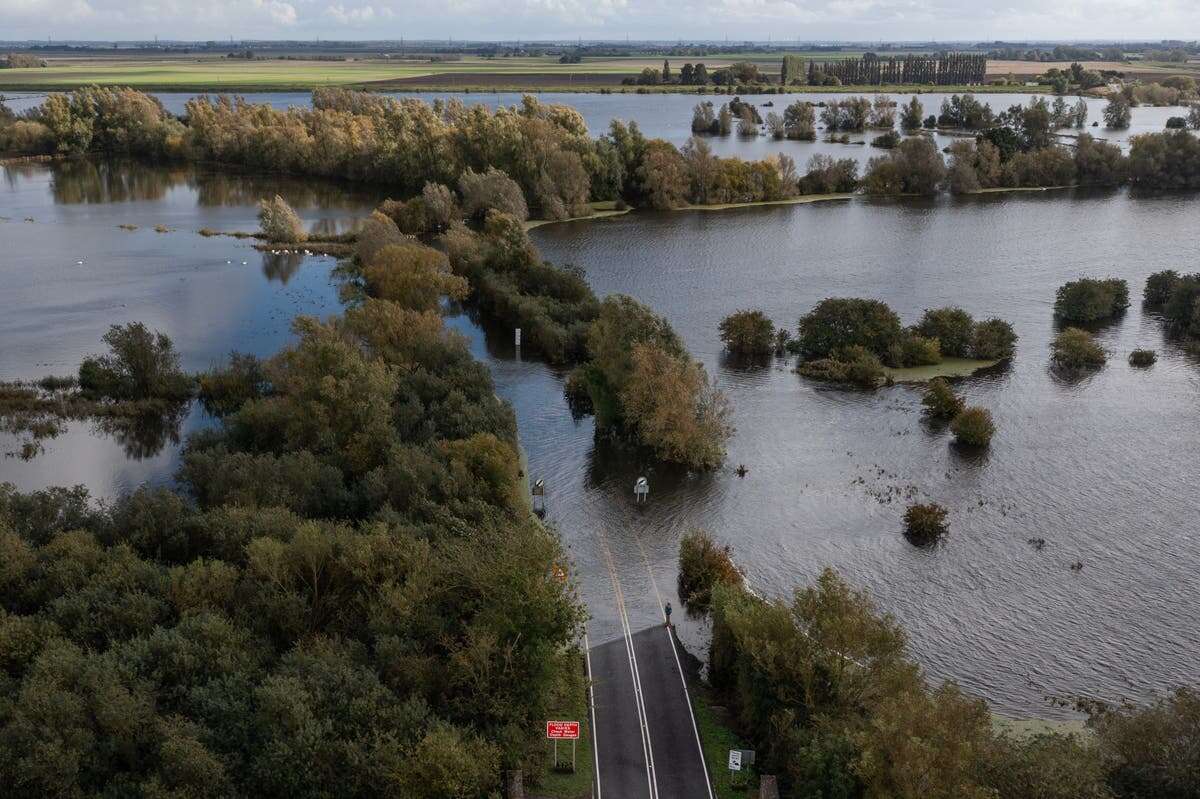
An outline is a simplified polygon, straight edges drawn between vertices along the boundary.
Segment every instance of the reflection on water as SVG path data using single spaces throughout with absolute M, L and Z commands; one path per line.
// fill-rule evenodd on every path
M 127 459 L 141 461 L 160 455 L 169 442 L 174 448 L 181 444 L 181 426 L 188 414 L 190 402 L 182 402 L 160 412 L 150 412 L 131 415 L 99 417 L 92 422 L 97 434 L 109 436 L 121 446 Z
M 265 252 L 261 253 L 262 261 L 262 270 L 265 277 L 269 280 L 287 284 L 291 278 L 303 264 L 306 257 L 302 252 L 289 251 L 285 252 Z
M 219 174 L 205 167 L 80 160 L 51 164 L 27 164 L 5 168 L 0 188 L 0 239 L 5 245 L 0 274 L 0 380 L 26 380 L 73 373 L 81 360 L 101 347 L 100 339 L 110 325 L 139 321 L 172 337 L 187 371 L 201 371 L 224 361 L 233 349 L 266 358 L 291 341 L 290 323 L 298 313 L 326 316 L 341 307 L 330 272 L 336 261 L 327 257 L 254 251 L 251 240 L 196 235 L 201 228 L 229 231 L 256 229 L 257 200 L 278 194 L 286 197 L 310 229 L 327 233 L 349 229 L 383 197 L 298 181 L 245 174 Z M 42 442 L 45 449 L 25 464 L 14 458 L 0 459 L 0 479 L 27 489 L 53 485 L 85 483 L 96 497 L 108 497 L 146 482 L 168 482 L 187 434 L 212 422 L 200 408 L 187 403 L 164 414 L 67 422 L 63 434 Z M 0 434 L 0 452 L 21 451 L 26 438 L 17 433 Z M 154 232 L 161 225 L 172 233 Z

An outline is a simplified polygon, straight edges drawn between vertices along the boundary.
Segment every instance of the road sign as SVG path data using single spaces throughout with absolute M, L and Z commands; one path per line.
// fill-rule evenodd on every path
M 728 768 L 732 771 L 740 771 L 742 767 L 742 750 L 729 750 Z
M 562 740 L 568 739 L 573 740 L 580 738 L 580 723 L 576 721 L 546 721 L 546 735 L 547 739 Z

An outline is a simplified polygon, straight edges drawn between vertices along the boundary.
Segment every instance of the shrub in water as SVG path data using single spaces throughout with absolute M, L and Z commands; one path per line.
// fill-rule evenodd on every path
M 686 605 L 693 610 L 708 611 L 713 590 L 717 585 L 740 586 L 744 580 L 732 560 L 730 547 L 717 544 L 706 531 L 696 530 L 684 536 L 680 543 L 679 554 L 680 571 L 678 581 L 679 593 Z
M 801 363 L 797 371 L 805 377 L 832 382 L 848 383 L 866 388 L 875 388 L 886 381 L 886 374 L 879 359 L 863 347 L 854 346 L 842 349 L 833 357 L 818 359 Z
M 1068 369 L 1078 369 L 1104 366 L 1106 362 L 1106 353 L 1089 332 L 1078 328 L 1068 327 L 1058 334 L 1051 345 L 1053 362 L 1060 367 Z
M 1009 323 L 996 317 L 977 323 L 972 334 L 971 351 L 974 358 L 984 360 L 1003 360 L 1013 357 L 1017 336 Z
M 856 346 L 863 347 L 877 356 L 884 354 L 892 343 L 899 340 L 902 332 L 899 317 L 884 303 L 877 300 L 854 298 L 830 298 L 822 301 L 809 313 L 799 320 L 799 350 L 808 359 L 828 358 L 839 349 Z
M 168 399 L 181 400 L 191 395 L 192 379 L 181 371 L 179 355 L 168 337 L 160 332 L 151 333 L 145 325 L 139 322 L 123 326 L 113 325 L 102 339 L 109 348 L 109 353 L 103 356 L 86 358 L 80 365 L 78 377 L 80 389 L 91 397 L 119 400 Z
M 906 332 L 900 341 L 893 344 L 887 350 L 887 365 L 898 368 L 924 366 L 941 363 L 942 357 L 938 340 L 934 338 L 927 338 L 911 332 Z
M 728 316 L 719 323 L 720 338 L 731 353 L 742 355 L 760 355 L 769 353 L 775 343 L 774 324 L 759 310 L 743 310 Z
M 1129 362 L 1131 366 L 1140 367 L 1148 367 L 1156 363 L 1157 357 L 1156 352 L 1152 350 L 1142 349 L 1137 349 L 1132 352 L 1129 357 Z
M 963 412 L 966 406 L 964 400 L 954 393 L 948 382 L 941 378 L 936 378 L 929 383 L 922 401 L 926 414 L 935 419 L 951 420 Z
M 287 202 L 281 196 L 277 195 L 271 200 L 264 200 L 260 201 L 258 217 L 261 232 L 268 241 L 283 243 L 296 243 L 303 242 L 307 236 L 303 223 Z
M 914 328 L 921 336 L 938 340 L 942 354 L 951 357 L 969 357 L 971 353 L 972 341 L 975 327 L 973 317 L 963 309 L 955 307 L 947 307 L 938 309 L 926 310 L 921 320 Z
M 968 446 L 977 447 L 988 447 L 995 431 L 995 427 L 989 410 L 979 407 L 967 407 L 952 420 L 950 427 L 957 443 Z
M 1055 315 L 1067 321 L 1088 322 L 1110 318 L 1122 312 L 1129 304 L 1127 282 L 1120 279 L 1099 279 L 1085 278 L 1064 284 L 1057 291 L 1055 305 Z
M 1143 298 L 1146 305 L 1153 308 L 1161 308 L 1170 298 L 1172 293 L 1180 281 L 1180 274 L 1174 270 L 1165 270 L 1153 274 L 1148 278 L 1144 289 Z
M 919 504 L 910 505 L 906 510 L 904 517 L 906 535 L 914 542 L 921 543 L 936 541 L 948 532 L 946 521 L 949 512 L 943 507 L 935 503 Z

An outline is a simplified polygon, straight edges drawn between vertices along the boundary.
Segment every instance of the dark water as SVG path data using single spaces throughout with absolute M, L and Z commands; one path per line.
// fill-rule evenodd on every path
M 543 102 L 566 104 L 580 111 L 594 136 L 607 131 L 612 120 L 636 121 L 647 136 L 682 145 L 689 137 L 693 106 L 702 101 L 712 101 L 717 107 L 731 99 L 725 95 L 667 94 L 656 95 L 579 93 L 546 93 L 538 95 Z M 850 134 L 851 145 L 820 142 L 776 141 L 765 135 L 748 139 L 736 136 L 706 138 L 716 154 L 758 159 L 777 152 L 789 154 L 802 168 L 814 154 L 827 154 L 837 158 L 853 158 L 862 163 L 885 152 L 867 145 L 880 131 Z M 1103 129 L 1104 99 L 1087 98 L 1089 108 L 1088 133 L 1126 146 L 1130 137 L 1142 133 L 1163 131 L 1169 116 L 1187 116 L 1187 108 L 1133 108 L 1131 128 L 1119 132 Z M 521 93 L 401 93 L 387 95 L 399 98 L 416 98 L 431 102 L 438 99 L 457 99 L 468 104 L 483 104 L 491 108 L 521 104 Z M 764 118 L 771 110 L 782 115 L 786 105 L 799 99 L 820 103 L 859 95 L 828 93 L 781 95 L 746 95 L 744 99 L 755 104 Z M 245 95 L 250 102 L 267 103 L 279 109 L 311 106 L 311 94 L 299 92 L 266 92 Z M 1026 94 L 980 93 L 975 96 L 998 113 L 1015 104 L 1028 104 L 1035 96 Z M 193 93 L 156 93 L 168 111 L 180 115 Z M 28 93 L 14 96 L 7 104 L 19 112 L 39 104 L 45 95 Z M 947 93 L 920 94 L 926 116 L 937 113 Z M 939 148 L 944 148 L 956 139 L 942 134 L 934 134 Z M 909 95 L 892 95 L 900 103 L 907 102 Z M 1068 97 L 1069 105 L 1079 98 Z M 1100 120 L 1101 127 L 1090 126 Z
M 5 167 L 0 181 L 0 381 L 73 373 L 83 358 L 102 349 L 100 339 L 109 326 L 138 320 L 169 335 L 181 352 L 183 368 L 196 372 L 223 361 L 232 350 L 269 356 L 290 340 L 289 321 L 298 313 L 325 315 L 339 311 L 330 258 L 260 253 L 245 240 L 197 235 L 198 229 L 255 230 L 257 199 L 279 193 L 288 199 L 311 229 L 337 231 L 365 215 L 380 198 L 332 186 L 249 176 L 222 175 L 195 168 L 161 169 L 134 164 L 78 163 Z M 44 454 L 27 463 L 8 457 L 0 459 L 0 478 L 27 490 L 47 485 L 86 484 L 101 498 L 129 490 L 146 481 L 166 482 L 175 468 L 180 438 L 209 421 L 198 408 L 162 431 L 157 446 L 112 436 L 87 423 L 72 423 L 65 435 L 46 443 Z M 20 440 L 0 433 L 0 455 L 19 449 Z M 137 230 L 122 230 L 119 225 L 137 225 Z
M 1052 297 L 1058 284 L 1081 275 L 1123 276 L 1137 295 L 1147 274 L 1165 268 L 1196 269 L 1196 200 L 1191 196 L 1136 198 L 1116 193 L 1032 195 L 899 203 L 866 201 L 711 213 L 637 214 L 601 222 L 547 226 L 534 234 L 548 259 L 582 265 L 599 293 L 628 292 L 665 314 L 731 395 L 737 428 L 725 470 L 698 476 L 655 467 L 593 443 L 592 421 L 571 419 L 555 372 L 513 352 L 509 331 L 488 338 L 463 315 L 452 319 L 492 368 L 500 393 L 515 405 L 532 476 L 547 479 L 549 518 L 563 530 L 594 618 L 588 629 L 594 643 L 617 634 L 604 548 L 610 550 L 636 627 L 657 622 L 659 598 L 673 601 L 678 539 L 696 525 L 731 543 L 756 590 L 778 596 L 830 565 L 870 592 L 911 631 L 913 652 L 935 677 L 954 677 L 1006 714 L 1055 716 L 1042 695 L 1075 691 L 1134 698 L 1200 679 L 1196 642 L 1200 425 L 1200 366 L 1163 338 L 1158 321 L 1135 307 L 1099 335 L 1113 354 L 1108 367 L 1084 381 L 1066 382 L 1048 371 Z M 371 209 L 378 197 L 315 184 L 115 165 L 6 169 L 0 197 L 0 379 L 69 373 L 112 323 L 141 320 L 173 337 L 188 369 L 204 369 L 234 349 L 269 355 L 289 340 L 288 321 L 296 314 L 337 311 L 329 259 L 265 257 L 240 240 L 197 236 L 199 227 L 252 230 L 257 197 L 281 192 L 310 225 L 340 230 Z M 714 328 L 722 315 L 755 306 L 789 327 L 821 297 L 870 295 L 887 301 L 909 322 L 924 308 L 957 303 L 978 316 L 1000 315 L 1013 323 L 1022 339 L 1012 366 L 959 384 L 968 400 L 991 408 L 1000 431 L 986 456 L 965 457 L 920 420 L 918 391 L 902 386 L 865 394 L 805 382 L 780 360 L 752 369 L 725 363 Z M 137 450 L 85 424 L 75 424 L 32 462 L 0 458 L 0 479 L 25 488 L 83 483 L 101 497 L 170 477 L 179 449 L 168 435 L 157 455 Z M 941 548 L 916 550 L 899 533 L 905 498 L 926 497 L 950 507 L 952 534 Z M 1159 349 L 1160 361 L 1149 371 L 1131 370 L 1124 358 L 1135 346 Z M 632 481 L 643 473 L 652 482 L 649 504 L 633 506 Z M 702 625 L 681 619 L 687 641 L 702 646 Z M 209 421 L 193 411 L 175 432 L 178 437 Z M 1036 536 L 1048 541 L 1040 553 L 1026 542 Z M 731 472 L 741 462 L 751 470 L 744 480 Z

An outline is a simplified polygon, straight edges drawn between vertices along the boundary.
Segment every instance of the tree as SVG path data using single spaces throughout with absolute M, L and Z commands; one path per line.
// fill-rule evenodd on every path
M 379 251 L 361 270 L 370 296 L 395 302 L 405 308 L 418 311 L 434 310 L 439 307 L 443 295 L 458 300 L 465 299 L 467 292 L 467 280 L 451 273 L 448 258 L 438 250 L 415 243 L 389 245 Z
M 766 126 L 769 133 L 774 140 L 781 140 L 785 138 L 786 134 L 786 127 L 783 118 L 778 114 L 774 112 L 768 112 L 766 119 Z
M 671 83 L 672 79 L 672 74 L 669 60 L 664 59 L 661 76 L 662 83 L 667 84 Z
M 812 105 L 805 101 L 801 100 L 788 105 L 784 113 L 784 126 L 787 138 L 795 140 L 804 140 L 811 141 L 816 139 L 815 124 L 815 114 Z
M 1002 360 L 1013 357 L 1017 336 L 1011 324 L 998 318 L 977 322 L 972 333 L 971 348 L 972 357 L 983 360 Z
M 698 63 L 695 67 L 693 78 L 693 83 L 696 85 L 707 85 L 709 82 L 709 76 L 706 66 L 702 63 Z
M 690 63 L 685 63 L 681 69 L 679 83 L 682 85 L 696 85 L 695 72 L 694 64 Z
M 761 310 L 745 310 L 729 315 L 719 323 L 720 338 L 730 352 L 739 355 L 765 355 L 770 353 L 775 338 L 774 325 Z
M 917 95 L 914 94 L 908 103 L 903 106 L 900 120 L 901 128 L 907 133 L 912 133 L 920 129 L 923 123 L 924 109 Z
M 457 220 L 460 214 L 453 192 L 446 186 L 439 183 L 427 182 L 423 188 L 421 196 L 427 221 L 427 228 L 434 232 L 440 232 L 449 228 L 451 224 Z
M 1106 127 L 1110 129 L 1126 129 L 1130 127 L 1132 114 L 1130 103 L 1122 95 L 1116 94 L 1111 97 L 1103 113 Z
M 686 163 L 676 148 L 668 142 L 661 140 L 653 140 L 647 143 L 642 164 L 637 171 L 643 193 L 652 208 L 663 210 L 679 207 L 686 204 L 689 185 Z
M 726 441 L 733 432 L 728 420 L 732 409 L 726 398 L 709 380 L 701 365 L 678 357 L 654 344 L 637 342 L 631 350 L 631 373 L 620 395 L 626 420 L 637 431 L 640 440 L 651 447 L 659 458 L 702 470 L 716 467 L 724 458 Z
M 112 325 L 102 339 L 110 350 L 105 355 L 86 358 L 79 367 L 79 386 L 84 393 L 99 398 L 118 400 L 139 400 L 156 399 L 181 400 L 191 396 L 192 380 L 180 370 L 180 358 L 169 337 L 158 331 L 152 332 L 142 323 L 136 322 L 125 325 Z
M 267 241 L 292 244 L 303 242 L 307 236 L 304 226 L 290 205 L 281 196 L 277 195 L 273 199 L 260 201 L 258 215 L 260 230 Z
M 689 609 L 704 612 L 710 606 L 713 590 L 718 586 L 742 586 L 743 578 L 732 560 L 730 547 L 717 544 L 709 534 L 702 530 L 693 530 L 681 539 L 679 549 L 679 576 L 678 580 L 679 594 Z
M 1063 284 L 1057 291 L 1054 307 L 1055 315 L 1061 319 L 1074 322 L 1091 322 L 1109 318 L 1122 313 L 1129 305 L 1129 295 L 1127 282 L 1121 279 L 1101 279 L 1084 278 Z
M 805 71 L 805 61 L 801 56 L 793 55 L 784 55 L 781 63 L 780 84 L 783 86 L 790 86 L 804 83 Z
M 973 318 L 965 310 L 955 307 L 948 307 L 939 309 L 926 310 L 922 318 L 914 328 L 920 335 L 938 341 L 942 355 L 965 358 L 970 356 L 975 325 Z
M 899 317 L 884 303 L 877 300 L 853 298 L 832 298 L 823 300 L 799 321 L 798 348 L 805 359 L 827 358 L 848 347 L 859 346 L 878 356 L 886 353 L 891 344 L 900 339 L 902 333 Z
M 870 160 L 863 182 L 868 194 L 914 194 L 931 195 L 936 193 L 946 177 L 945 163 L 932 140 L 919 136 L 905 139 L 884 157 L 877 157 Z
M 528 210 L 524 195 L 519 185 L 504 172 L 491 166 L 484 173 L 477 173 L 469 168 L 463 172 L 458 184 L 462 198 L 463 212 L 470 218 L 482 220 L 492 209 L 524 221 L 528 216 Z

